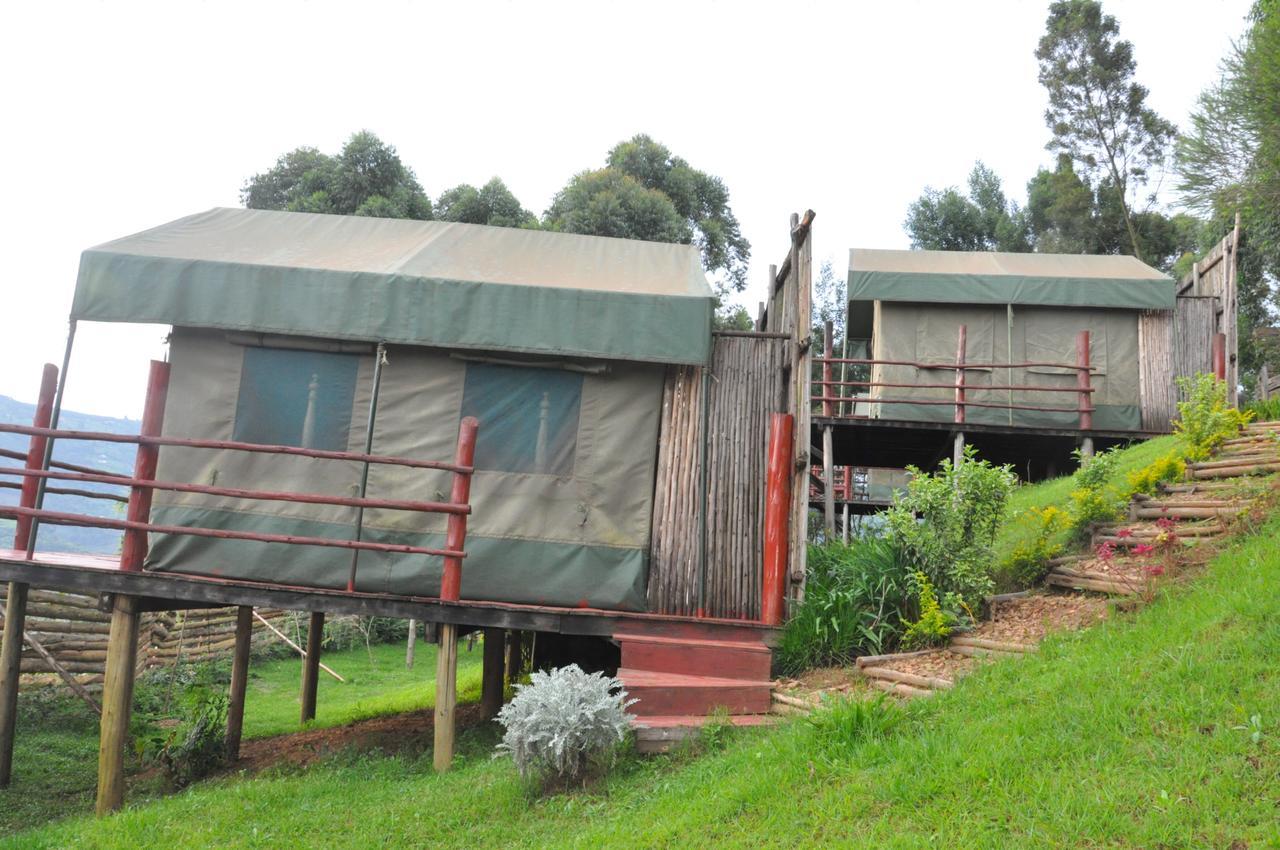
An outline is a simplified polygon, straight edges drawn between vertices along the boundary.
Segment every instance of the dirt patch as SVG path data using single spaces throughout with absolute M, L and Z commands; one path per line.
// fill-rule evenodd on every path
M 431 748 L 434 731 L 434 709 L 417 711 L 361 720 L 342 726 L 302 731 L 295 733 L 245 741 L 241 746 L 241 758 L 227 769 L 234 771 L 246 770 L 255 772 L 277 765 L 303 766 L 343 750 L 380 750 L 387 753 L 419 754 Z M 459 729 L 475 726 L 483 722 L 479 704 L 458 705 L 456 716 Z
M 959 654 L 946 649 L 941 649 L 930 654 L 909 657 L 887 663 L 880 666 L 901 672 L 953 681 L 971 671 L 979 662 L 976 658 Z
M 855 667 L 829 667 L 810 670 L 796 678 L 785 677 L 775 680 L 775 688 L 778 692 L 793 696 L 803 696 L 821 693 L 836 694 L 853 694 L 865 692 L 869 690 L 866 680 L 857 671 Z
M 1038 594 L 994 603 L 991 607 L 990 618 L 972 631 L 969 636 L 1016 644 L 1036 644 L 1052 631 L 1082 629 L 1106 618 L 1108 603 L 1104 598 L 1074 594 Z

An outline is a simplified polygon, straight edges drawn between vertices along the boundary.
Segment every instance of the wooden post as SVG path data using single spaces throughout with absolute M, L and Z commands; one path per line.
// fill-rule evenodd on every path
M 1082 330 L 1077 333 L 1076 346 L 1077 386 L 1081 390 L 1078 395 L 1079 427 L 1081 431 L 1088 431 L 1093 428 L 1092 411 L 1093 406 L 1091 389 L 1090 334 L 1089 330 Z M 1093 439 L 1085 437 L 1091 447 Z
M 453 760 L 456 716 L 457 625 L 450 623 L 441 623 L 439 631 L 439 644 L 437 658 L 433 761 L 436 772 L 447 772 Z M 474 417 L 466 417 L 461 420 L 455 461 L 458 466 L 472 467 L 478 423 Z M 461 570 L 461 558 L 445 557 L 440 597 L 442 601 L 455 602 L 460 598 Z M 447 521 L 446 548 L 450 550 L 461 550 L 465 543 L 466 515 L 450 514 Z M 471 478 L 470 473 L 454 473 L 450 501 L 456 504 L 468 504 Z
M 102 816 L 119 809 L 124 801 L 124 761 L 129 727 L 137 660 L 136 655 L 139 628 L 136 599 L 125 595 L 116 595 L 114 599 L 105 667 L 100 735 L 96 815 Z
M 0 788 L 7 787 L 11 781 L 21 660 L 29 585 L 22 582 L 8 582 L 7 597 L 2 642 L 0 646 Z M 39 428 L 49 428 L 59 372 L 53 364 L 45 364 L 32 426 Z M 31 437 L 25 465 L 27 469 L 43 468 L 47 438 Z M 23 507 L 36 508 L 39 479 L 29 476 L 23 478 L 19 504 Z M 31 517 L 18 517 L 16 525 L 13 549 L 20 551 L 27 549 L 32 523 Z
M 842 542 L 847 545 L 849 541 L 850 531 L 849 527 L 850 519 L 850 505 L 846 502 L 843 506 L 842 531 Z
M 966 415 L 965 402 L 965 370 L 967 342 L 967 325 L 961 324 L 958 330 L 958 345 L 956 359 L 955 382 L 955 401 L 954 422 L 958 424 L 964 424 Z
M 953 451 L 952 456 L 953 468 L 958 467 L 963 460 L 964 456 L 965 436 L 964 432 L 956 432 L 953 442 Z
M 305 724 L 316 717 L 319 666 L 324 622 L 325 617 L 324 612 L 312 612 L 310 616 L 306 652 L 303 661 L 303 672 L 301 688 L 301 723 Z
M 1212 361 L 1215 379 L 1222 381 L 1226 381 L 1227 377 L 1226 334 L 1220 333 L 1216 333 L 1213 338 L 1212 345 Z
M 483 717 L 487 719 L 495 717 L 502 706 L 504 693 L 504 630 L 497 628 L 488 628 L 483 630 L 483 655 L 481 712 Z
M 517 683 L 523 672 L 523 632 L 512 630 L 507 632 L 506 645 L 506 672 L 508 684 L 513 685 Z
M 784 615 L 787 580 L 789 537 L 789 507 L 791 500 L 793 417 L 788 414 L 771 413 L 767 466 L 761 617 L 762 622 L 771 625 L 781 625 Z
M 832 428 L 829 424 L 823 427 L 823 468 L 824 514 L 826 540 L 832 540 L 835 536 L 835 495 Z M 833 410 L 833 403 L 829 400 L 832 395 L 832 365 L 830 361 L 833 356 L 833 322 L 827 319 L 824 323 L 824 355 L 822 371 L 822 410 L 824 417 L 831 417 Z
M 1269 373 L 1267 365 L 1263 363 L 1260 368 L 1258 387 L 1258 392 L 1261 400 L 1266 401 L 1269 397 Z
M 415 649 L 417 633 L 417 624 L 415 619 L 409 619 L 405 661 L 406 669 L 413 669 L 415 658 Z
M 242 735 L 248 671 L 252 636 L 253 610 L 251 606 L 239 606 L 237 610 L 234 651 L 232 665 L 227 715 L 226 750 L 228 760 L 234 762 L 239 758 L 240 746 Z
M 140 436 L 159 436 L 162 431 L 170 370 L 168 362 L 151 361 L 146 398 L 140 428 Z M 124 532 L 120 561 L 121 571 L 141 572 L 147 551 L 147 532 L 134 529 Z M 135 486 L 131 488 L 126 515 L 127 521 L 145 523 L 149 522 L 153 490 L 145 486 Z M 139 444 L 136 452 L 134 478 L 138 480 L 151 480 L 155 478 L 158 460 L 158 446 Z
M 1081 463 L 1081 467 L 1087 466 L 1089 461 L 1092 459 L 1095 453 L 1094 439 L 1090 436 L 1086 436 L 1082 438 L 1080 447 Z

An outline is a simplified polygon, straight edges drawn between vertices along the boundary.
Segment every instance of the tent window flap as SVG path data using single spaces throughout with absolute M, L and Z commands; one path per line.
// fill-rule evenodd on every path
M 480 422 L 474 467 L 485 470 L 566 476 L 573 474 L 584 375 L 566 371 L 469 362 L 466 367 L 461 416 L 475 416 Z
M 289 349 L 246 347 L 244 353 L 232 438 L 242 442 L 342 451 L 347 449 L 359 360 L 356 355 Z

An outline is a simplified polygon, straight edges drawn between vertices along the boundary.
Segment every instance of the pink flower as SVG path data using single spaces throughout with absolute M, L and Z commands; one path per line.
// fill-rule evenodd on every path
M 1156 526 L 1165 531 L 1171 531 L 1176 525 L 1176 521 L 1167 517 L 1162 517 L 1156 521 Z
M 1097 548 L 1096 554 L 1099 559 L 1108 562 L 1114 557 L 1115 551 L 1114 545 L 1110 541 L 1106 541 Z
M 1143 556 L 1150 554 L 1156 549 L 1152 544 L 1139 544 L 1133 547 L 1133 554 Z
M 1146 573 L 1150 576 L 1154 577 L 1162 575 L 1165 571 L 1163 567 L 1157 565 L 1155 566 L 1151 566 L 1144 568 Z
M 1127 528 L 1122 528 L 1124 529 L 1120 529 L 1116 532 L 1116 536 L 1120 538 L 1127 538 L 1131 537 L 1133 533 L 1131 529 Z

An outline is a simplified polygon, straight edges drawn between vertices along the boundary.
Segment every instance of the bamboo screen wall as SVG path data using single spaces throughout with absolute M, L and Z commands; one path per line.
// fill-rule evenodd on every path
M 692 616 L 701 608 L 706 616 L 757 619 L 760 613 L 765 475 L 769 414 L 785 409 L 784 365 L 788 356 L 788 339 L 746 336 L 716 336 L 709 374 L 696 367 L 672 367 L 668 372 L 664 394 L 652 532 L 648 593 L 649 611 Z M 704 446 L 706 453 L 705 474 L 702 465 Z M 703 524 L 704 485 L 706 510 Z

